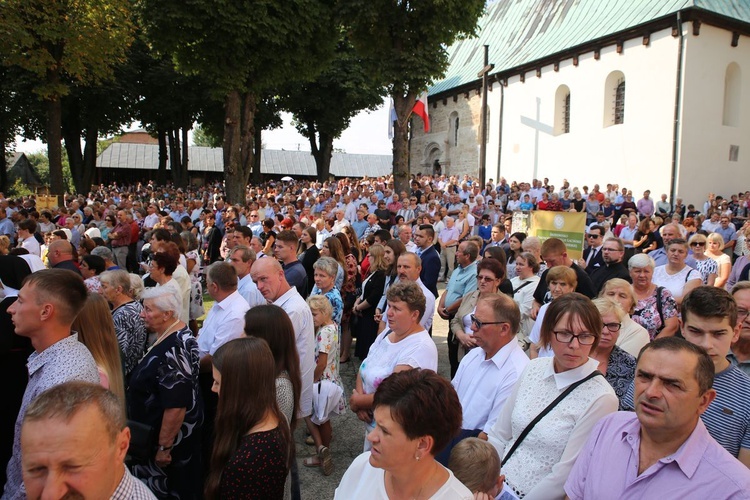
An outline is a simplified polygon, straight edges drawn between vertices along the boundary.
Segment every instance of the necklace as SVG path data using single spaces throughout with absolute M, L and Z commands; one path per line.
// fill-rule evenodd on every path
M 142 359 L 146 357 L 153 348 L 157 345 L 165 338 L 170 334 L 170 330 L 180 322 L 178 318 L 170 325 L 164 331 L 157 339 L 148 349 L 144 354 Z

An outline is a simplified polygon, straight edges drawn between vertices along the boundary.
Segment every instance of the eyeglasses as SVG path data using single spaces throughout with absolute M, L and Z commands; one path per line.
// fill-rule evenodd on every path
M 256 214 L 251 214 L 250 217 L 256 218 L 259 216 Z
M 750 311 L 742 309 L 738 309 L 737 312 L 738 322 L 742 322 L 743 321 L 750 315 Z
M 693 242 L 689 244 L 692 247 L 704 247 L 706 246 L 706 242 Z
M 612 322 L 614 323 L 606 323 L 603 325 L 609 332 L 614 333 L 618 332 L 621 328 L 621 323 L 616 323 Z
M 477 275 L 477 281 L 483 281 L 490 282 L 495 280 L 497 278 L 495 278 L 488 276 Z
M 601 235 L 595 234 L 588 234 L 587 237 L 591 239 L 597 239 L 601 237 Z
M 571 343 L 573 339 L 577 339 L 580 345 L 591 345 L 596 341 L 596 336 L 592 334 L 588 333 L 577 334 L 573 334 L 569 332 L 553 332 L 557 340 L 562 343 Z
M 497 322 L 483 322 L 477 319 L 475 315 L 471 313 L 470 318 L 473 326 L 474 325 L 477 329 L 478 330 L 482 328 L 482 327 L 486 325 L 490 325 L 508 323 L 503 321 Z
M 624 251 L 617 248 L 610 248 L 604 247 L 602 250 L 602 251 L 607 252 L 617 252 Z

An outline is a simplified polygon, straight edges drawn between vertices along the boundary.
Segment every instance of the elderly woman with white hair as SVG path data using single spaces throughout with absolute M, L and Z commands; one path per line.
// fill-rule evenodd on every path
M 628 267 L 632 281 L 632 286 L 637 300 L 632 319 L 648 330 L 651 341 L 658 336 L 674 336 L 679 328 L 678 312 L 676 303 L 670 291 L 653 283 L 655 261 L 645 253 L 633 255 L 628 262 Z
M 156 340 L 150 346 L 141 360 L 131 373 L 127 389 L 128 414 L 131 420 L 152 428 L 157 439 L 147 456 L 133 458 L 132 473 L 146 484 L 158 498 L 192 498 L 202 490 L 203 471 L 200 466 L 200 431 L 203 420 L 203 408 L 198 381 L 200 359 L 197 342 L 187 325 L 179 319 L 178 314 L 182 307 L 181 299 L 168 287 L 158 287 L 146 290 L 142 295 L 143 309 L 141 315 L 148 329 L 157 334 Z

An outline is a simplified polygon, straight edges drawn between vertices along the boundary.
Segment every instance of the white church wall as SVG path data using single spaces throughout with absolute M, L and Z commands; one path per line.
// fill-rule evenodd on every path
M 511 181 L 548 177 L 554 186 L 560 186 L 564 177 L 574 186 L 614 183 L 632 189 L 637 200 L 646 188 L 658 193 L 669 192 L 671 173 L 673 125 L 678 42 L 669 29 L 651 34 L 650 45 L 644 46 L 641 37 L 624 42 L 622 54 L 618 54 L 614 45 L 601 49 L 599 61 L 592 52 L 581 54 L 577 68 L 571 59 L 561 61 L 557 73 L 551 65 L 544 67 L 540 78 L 533 72 L 527 72 L 523 84 L 518 76 L 511 78 L 505 90 L 500 175 Z M 622 72 L 626 81 L 624 123 L 605 127 L 605 121 L 611 113 L 605 106 L 605 86 L 608 76 L 615 71 Z M 570 88 L 570 132 L 555 135 L 555 95 L 561 84 Z M 497 177 L 497 165 L 488 167 L 488 177 Z M 493 133 L 490 149 L 498 149 L 498 136 Z
M 680 166 L 677 177 L 677 193 L 685 199 L 697 203 L 702 202 L 709 191 L 726 196 L 750 188 L 750 37 L 740 36 L 737 47 L 731 47 L 732 33 L 726 30 L 703 24 L 697 37 L 692 34 L 692 27 L 686 39 L 683 93 L 682 128 L 680 136 Z M 739 69 L 739 88 L 730 86 L 730 100 L 725 103 L 725 82 L 728 66 L 735 64 L 734 70 Z M 737 161 L 730 161 L 730 146 L 738 146 Z M 730 107 L 725 114 L 725 104 Z

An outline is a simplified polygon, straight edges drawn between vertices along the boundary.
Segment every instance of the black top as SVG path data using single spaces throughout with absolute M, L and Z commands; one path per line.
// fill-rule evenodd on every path
M 307 276 L 307 280 L 306 293 L 302 296 L 308 296 L 314 285 L 314 271 L 313 264 L 320 258 L 320 254 L 319 250 L 315 244 L 312 244 L 310 248 L 307 249 L 297 256 L 305 269 Z
M 268 500 L 283 499 L 285 481 L 288 471 L 286 458 L 288 447 L 284 442 L 281 430 L 277 427 L 273 430 L 259 432 L 243 436 L 237 450 L 227 463 L 222 472 L 220 483 L 220 499 L 251 499 Z
M 604 286 L 607 281 L 614 278 L 621 278 L 632 284 L 632 280 L 626 266 L 621 262 L 613 264 L 605 265 L 597 268 L 590 274 L 594 291 L 598 294 Z

